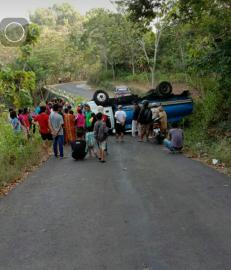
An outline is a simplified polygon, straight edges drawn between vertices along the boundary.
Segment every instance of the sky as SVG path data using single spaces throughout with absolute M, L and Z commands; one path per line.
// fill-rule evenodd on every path
M 110 0 L 0 0 L 0 20 L 7 17 L 23 17 L 27 18 L 29 17 L 29 13 L 34 11 L 37 8 L 45 8 L 53 5 L 54 4 L 69 3 L 75 7 L 81 14 L 83 14 L 87 11 L 93 8 L 102 8 L 115 9 L 111 3 L 110 4 Z

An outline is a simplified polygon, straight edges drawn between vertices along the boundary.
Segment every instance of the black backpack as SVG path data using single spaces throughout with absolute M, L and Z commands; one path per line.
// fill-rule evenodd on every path
M 97 123 L 95 124 L 97 124 L 96 131 L 96 140 L 100 142 L 103 142 L 108 136 L 108 129 L 106 125 L 107 124 L 101 121 Z

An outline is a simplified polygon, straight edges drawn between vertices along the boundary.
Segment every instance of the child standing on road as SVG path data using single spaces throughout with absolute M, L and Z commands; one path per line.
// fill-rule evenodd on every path
M 86 134 L 85 139 L 86 137 L 86 143 L 87 151 L 90 157 L 94 157 L 95 155 L 95 141 L 94 132 L 90 132 L 92 131 L 88 132 L 87 130 Z
M 102 113 L 98 113 L 96 116 L 97 118 L 97 122 L 95 123 L 94 130 L 94 134 L 97 144 L 98 142 L 99 149 L 99 153 L 98 155 L 100 162 L 105 163 L 105 152 L 107 145 L 108 127 L 107 129 L 106 123 L 102 121 Z

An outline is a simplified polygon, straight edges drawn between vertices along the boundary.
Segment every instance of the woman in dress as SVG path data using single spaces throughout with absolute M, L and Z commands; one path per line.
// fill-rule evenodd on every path
M 64 123 L 65 137 L 65 141 L 68 145 L 76 140 L 76 134 L 75 121 L 75 117 L 74 115 L 69 112 L 71 111 L 65 111 L 64 116 Z

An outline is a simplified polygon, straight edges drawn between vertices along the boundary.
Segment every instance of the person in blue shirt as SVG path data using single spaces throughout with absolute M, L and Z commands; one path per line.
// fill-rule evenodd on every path
M 15 133 L 17 133 L 21 132 L 21 124 L 18 118 L 17 119 L 17 115 L 16 111 L 12 111 L 10 112 L 11 124 Z

